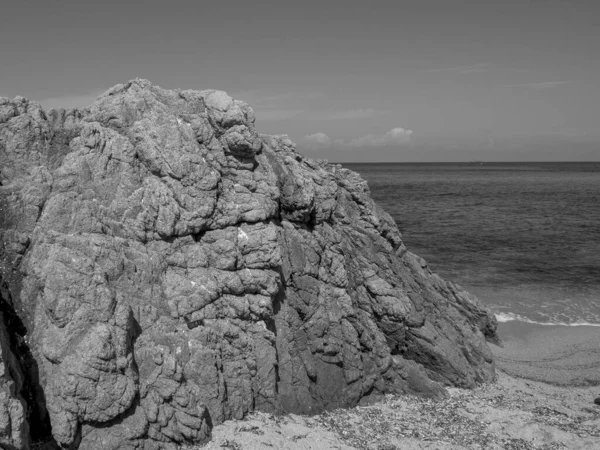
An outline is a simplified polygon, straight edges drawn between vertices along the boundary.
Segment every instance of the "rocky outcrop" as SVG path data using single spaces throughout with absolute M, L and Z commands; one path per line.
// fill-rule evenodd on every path
M 26 449 L 32 440 L 71 449 L 166 449 L 206 441 L 213 425 L 252 411 L 311 413 L 372 400 L 385 393 L 417 393 L 433 396 L 443 395 L 445 385 L 471 387 L 494 376 L 494 363 L 484 338 L 494 338 L 496 322 L 474 297 L 432 273 L 423 260 L 406 250 L 394 221 L 371 200 L 366 182 L 348 169 L 301 157 L 288 137 L 257 135 L 252 108 L 220 91 L 165 90 L 139 79 L 112 88 L 87 109 L 43 111 L 39 105 L 23 98 L 0 100 L 0 276 L 3 310 L 19 321 L 19 331 L 6 318 L 1 322 L 2 364 L 0 368 L 0 444 Z

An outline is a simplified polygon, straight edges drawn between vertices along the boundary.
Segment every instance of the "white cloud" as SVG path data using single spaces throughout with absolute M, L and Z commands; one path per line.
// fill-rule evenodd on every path
M 516 88 L 529 88 L 539 90 L 552 89 L 562 85 L 567 84 L 572 82 L 572 80 L 565 80 L 563 81 L 555 81 L 537 82 L 527 83 L 521 84 L 507 85 L 507 87 Z
M 40 104 L 46 109 L 53 109 L 62 108 L 66 109 L 79 108 L 90 106 L 104 91 L 94 91 L 87 94 L 79 95 L 71 95 L 60 97 L 47 98 L 39 101 Z
M 350 140 L 346 145 L 350 147 L 377 147 L 400 144 L 404 144 L 410 142 L 413 131 L 398 127 L 391 130 L 382 135 L 376 135 L 370 134 Z
M 349 140 L 337 139 L 333 140 L 327 135 L 321 132 L 306 136 L 302 139 L 306 147 L 314 150 L 319 149 L 327 149 L 332 147 L 345 149 L 354 148 L 368 148 L 401 145 L 411 143 L 411 137 L 414 131 L 398 127 L 390 130 L 384 134 L 380 135 L 369 134 Z
M 314 134 L 304 136 L 303 139 L 304 142 L 307 147 L 313 150 L 330 148 L 332 145 L 332 141 L 329 136 L 322 132 L 319 132 Z

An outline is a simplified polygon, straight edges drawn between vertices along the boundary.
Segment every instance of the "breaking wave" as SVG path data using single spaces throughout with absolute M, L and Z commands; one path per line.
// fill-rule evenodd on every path
M 495 316 L 498 322 L 510 322 L 515 321 L 548 326 L 591 326 L 600 327 L 600 323 L 593 323 L 582 321 L 577 321 L 568 323 L 566 322 L 542 322 L 533 320 L 518 314 L 501 312 L 503 313 L 496 313 Z

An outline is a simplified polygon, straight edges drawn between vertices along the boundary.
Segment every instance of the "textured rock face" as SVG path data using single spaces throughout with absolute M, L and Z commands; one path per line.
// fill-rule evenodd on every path
M 495 320 L 472 296 L 432 273 L 422 259 L 407 251 L 392 219 L 372 202 L 366 182 L 350 170 L 301 157 L 288 137 L 257 135 L 252 108 L 220 91 L 169 91 L 139 79 L 110 89 L 88 109 L 44 112 L 39 105 L 22 98 L 0 100 L 0 278 L 2 297 L 0 388 L 0 444 L 26 449 L 32 441 L 53 440 L 63 448 L 102 449 L 166 449 L 210 439 L 211 425 L 255 411 L 314 413 L 327 408 L 350 406 L 386 393 L 443 394 L 443 385 L 471 387 L 494 376 L 494 362 L 484 339 L 495 337 Z

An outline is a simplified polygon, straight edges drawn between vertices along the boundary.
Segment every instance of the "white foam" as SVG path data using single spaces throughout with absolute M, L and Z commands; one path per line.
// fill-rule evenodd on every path
M 600 324 L 596 323 L 591 323 L 582 321 L 578 321 L 570 323 L 562 322 L 541 322 L 530 319 L 525 317 L 518 314 L 510 313 L 495 313 L 495 316 L 498 322 L 508 322 L 515 321 L 548 326 L 589 326 L 600 327 Z

